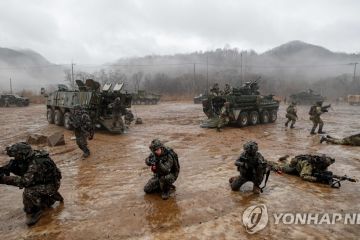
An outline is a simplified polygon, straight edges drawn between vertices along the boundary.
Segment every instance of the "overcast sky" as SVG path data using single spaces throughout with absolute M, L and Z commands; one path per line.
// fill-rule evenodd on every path
M 181 53 L 222 48 L 227 44 L 240 49 L 253 49 L 260 53 L 276 46 L 292 40 L 299 40 L 323 46 L 331 50 L 351 53 L 360 52 L 360 0 L 269 0 L 248 1 L 234 0 L 47 0 L 0 0 L 0 47 L 17 48 L 28 48 L 38 52 L 54 63 L 67 63 L 73 60 L 78 63 L 101 63 L 110 62 L 123 57 L 142 56 L 152 54 L 166 54 Z

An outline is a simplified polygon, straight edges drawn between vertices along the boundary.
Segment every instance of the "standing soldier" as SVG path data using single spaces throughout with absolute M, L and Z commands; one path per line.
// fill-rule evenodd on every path
M 294 125 L 298 117 L 297 116 L 296 102 L 292 102 L 287 108 L 286 118 L 288 119 L 286 123 L 285 122 L 285 126 L 286 128 L 291 120 L 291 123 L 290 128 L 294 128 Z
M 219 85 L 218 83 L 214 83 L 214 84 L 210 90 L 210 93 L 215 96 L 219 96 L 220 94 L 220 90 Z
M 343 145 L 360 146 L 360 132 L 359 134 L 351 135 L 351 136 L 340 139 L 329 136 L 331 135 L 324 136 L 323 135 L 321 139 L 320 142 L 321 143 L 325 141 L 327 143 L 338 144 Z
M 327 108 L 328 108 L 332 105 L 322 106 L 323 102 L 324 101 L 319 101 L 315 103 L 317 104 L 312 106 L 311 107 L 309 112 L 310 118 L 310 119 L 313 123 L 313 126 L 311 130 L 310 134 L 315 134 L 315 129 L 316 131 L 317 126 L 319 126 L 318 131 L 319 135 L 320 134 L 326 133 L 322 131 L 323 126 L 323 122 L 320 116 L 321 116 L 321 114 L 328 111 Z
M 124 118 L 125 122 L 125 126 L 128 128 L 133 120 L 134 120 L 134 116 L 132 112 L 130 111 L 132 110 L 129 110 L 125 109 L 125 114 Z
M 262 155 L 258 151 L 258 147 L 257 143 L 253 141 L 249 141 L 243 145 L 244 151 L 240 156 L 235 162 L 239 172 L 240 172 L 240 176 L 232 177 L 229 180 L 232 191 L 238 191 L 243 184 L 249 181 L 253 182 L 253 192 L 257 194 L 261 193 L 263 189 L 259 187 L 262 182 L 265 174 L 270 173 L 267 169 L 267 164 L 265 160 Z M 265 184 L 266 186 L 266 179 Z
M 220 132 L 222 127 L 228 124 L 232 115 L 230 108 L 230 104 L 229 102 L 225 102 L 220 111 L 219 118 L 217 126 L 217 131 Z
M 26 214 L 26 224 L 30 226 L 35 224 L 41 217 L 43 210 L 52 206 L 57 201 L 63 202 L 63 198 L 58 191 L 59 187 L 60 187 L 61 173 L 47 152 L 43 151 L 32 150 L 31 146 L 23 141 L 6 148 L 7 156 L 15 158 L 10 160 L 8 164 L 0 168 L 0 183 L 19 187 L 20 189 L 24 188 L 23 197 L 24 210 Z M 16 176 L 10 176 L 10 173 L 14 174 Z
M 112 117 L 113 119 L 112 128 L 114 128 L 118 125 L 116 124 L 119 123 L 121 130 L 124 131 L 124 124 L 122 118 L 122 114 L 124 109 L 123 108 L 123 104 L 122 106 L 121 99 L 118 97 L 117 97 L 114 102 L 109 105 L 112 107 Z
M 152 178 L 147 183 L 144 188 L 145 193 L 149 194 L 154 192 L 161 191 L 161 197 L 165 200 L 169 198 L 170 194 L 170 189 L 175 187 L 173 185 L 179 175 L 180 167 L 177 154 L 170 148 L 163 145 L 159 139 L 153 139 L 149 147 L 152 153 L 145 159 L 146 165 L 150 166 L 152 171 L 154 174 Z
M 74 128 L 74 133 L 76 138 L 76 142 L 78 146 L 83 152 L 83 158 L 87 158 L 90 154 L 90 151 L 87 146 L 87 138 L 92 141 L 94 134 L 94 129 L 92 124 L 91 119 L 87 111 L 83 110 L 80 105 L 75 105 L 73 109 L 73 112 L 70 118 L 70 122 L 71 124 Z
M 7 96 L 4 101 L 5 103 L 5 107 L 9 107 L 9 100 Z
M 225 84 L 224 95 L 228 95 L 232 93 L 232 88 L 229 84 Z

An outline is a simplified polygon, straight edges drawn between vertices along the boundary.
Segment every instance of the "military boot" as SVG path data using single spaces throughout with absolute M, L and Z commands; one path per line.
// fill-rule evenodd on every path
M 64 198 L 62 196 L 59 192 L 56 192 L 52 197 L 55 201 L 64 202 Z
M 85 158 L 89 157 L 90 155 L 90 153 L 91 152 L 87 151 L 83 153 L 82 157 Z
M 261 192 L 261 190 L 259 186 L 254 185 L 253 188 L 253 193 L 256 194 L 260 194 Z
M 221 128 L 217 127 L 217 132 L 221 132 Z
M 324 143 L 322 142 L 326 141 L 326 137 L 325 136 L 321 136 L 320 143 Z
M 288 127 L 288 122 L 286 122 L 285 125 L 285 127 Z
M 41 217 L 43 212 L 41 211 L 43 210 L 40 210 L 31 214 L 27 214 L 26 217 L 26 224 L 29 226 L 31 226 L 37 223 Z
M 295 129 L 294 124 L 291 124 L 290 128 L 293 129 L 294 127 Z
M 169 199 L 170 195 L 170 188 L 166 186 L 162 191 L 161 197 L 164 201 L 165 200 Z
M 319 129 L 318 132 L 318 134 L 325 134 L 327 132 L 322 131 L 322 129 Z

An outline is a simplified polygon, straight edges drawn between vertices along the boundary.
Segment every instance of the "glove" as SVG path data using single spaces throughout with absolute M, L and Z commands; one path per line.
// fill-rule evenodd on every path
M 151 171 L 154 173 L 156 173 L 157 169 L 156 170 L 156 165 L 152 165 L 151 167 Z

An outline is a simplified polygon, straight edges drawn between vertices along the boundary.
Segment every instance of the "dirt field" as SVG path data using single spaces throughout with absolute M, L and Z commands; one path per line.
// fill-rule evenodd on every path
M 154 106 L 135 106 L 132 111 L 144 120 L 144 124 L 132 126 L 125 135 L 114 135 L 104 132 L 97 132 L 93 140 L 89 142 L 91 156 L 85 160 L 81 160 L 81 152 L 71 138 L 73 133 L 62 128 L 47 123 L 45 116 L 45 108 L 41 105 L 32 105 L 26 108 L 0 108 L 0 149 L 4 149 L 7 145 L 24 139 L 30 133 L 48 134 L 61 130 L 65 135 L 66 145 L 52 148 L 46 147 L 62 172 L 63 178 L 60 190 L 65 199 L 64 205 L 56 204 L 53 209 L 48 211 L 36 226 L 29 228 L 25 225 L 25 216 L 22 209 L 22 191 L 15 187 L 0 185 L 0 236 L 4 239 L 216 239 L 359 239 L 360 233 L 359 225 L 346 225 L 342 223 L 314 225 L 289 225 L 281 223 L 275 224 L 272 214 L 281 213 L 360 213 L 360 198 L 359 183 L 344 182 L 339 190 L 324 185 L 305 182 L 294 176 L 272 174 L 264 192 L 259 196 L 251 194 L 252 184 L 248 183 L 238 192 L 231 192 L 228 182 L 229 177 L 237 175 L 234 159 L 241 153 L 243 143 L 249 140 L 256 140 L 259 145 L 259 150 L 266 159 L 275 161 L 284 154 L 295 155 L 305 153 L 326 153 L 337 159 L 330 169 L 338 174 L 360 177 L 360 147 L 354 147 L 319 144 L 320 137 L 309 135 L 311 124 L 308 118 L 308 107 L 299 107 L 299 119 L 294 130 L 285 129 L 284 104 L 280 109 L 277 123 L 243 128 L 226 128 L 220 134 L 213 129 L 205 129 L 198 127 L 203 116 L 201 105 L 195 105 L 189 102 L 167 102 Z M 161 138 L 178 153 L 182 170 L 176 184 L 177 190 L 168 201 L 162 201 L 159 195 L 144 195 L 143 187 L 152 174 L 143 162 L 149 152 L 148 145 L 153 138 Z M 359 116 L 360 108 L 354 106 L 338 105 L 322 116 L 325 123 L 324 130 L 332 135 L 341 137 L 359 132 L 360 126 Z M 264 229 L 252 235 L 247 233 L 242 223 L 242 216 L 245 209 L 254 204 L 266 204 L 270 221 Z M 9 158 L 1 151 L 0 164 L 5 163 Z

